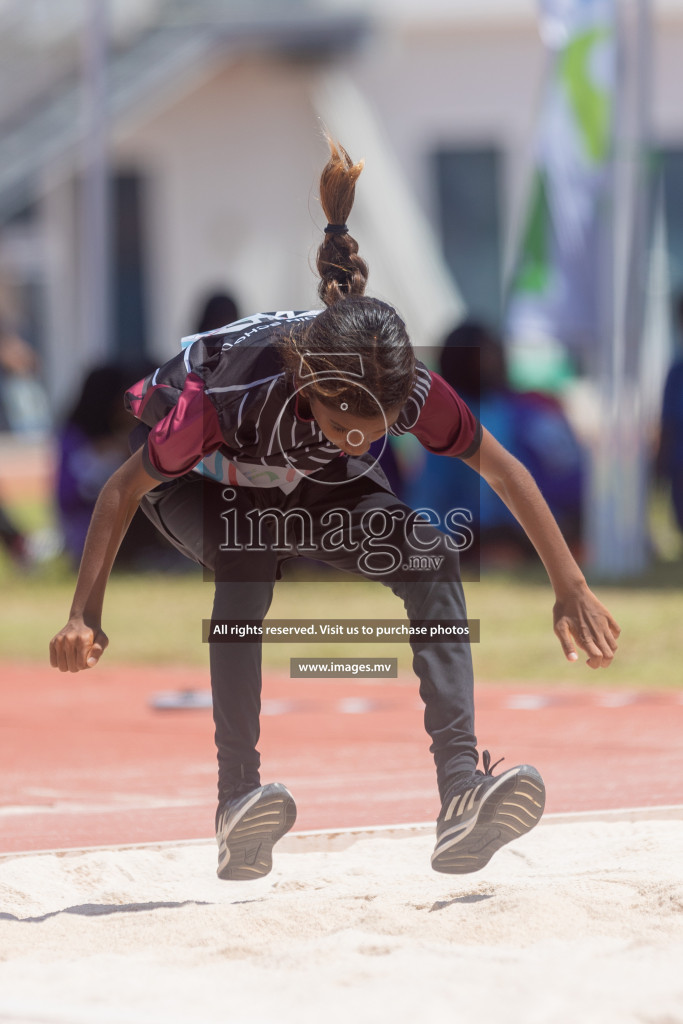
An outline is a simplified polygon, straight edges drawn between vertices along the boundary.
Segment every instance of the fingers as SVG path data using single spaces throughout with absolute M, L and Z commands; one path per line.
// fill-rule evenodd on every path
M 564 652 L 568 660 L 573 661 L 578 660 L 574 642 L 588 655 L 586 663 L 591 669 L 607 668 L 612 662 L 618 647 L 616 640 L 620 633 L 619 627 L 610 619 L 610 625 L 599 623 L 589 624 L 585 622 L 578 625 L 566 616 L 557 621 L 555 630 Z
M 78 671 L 79 650 L 80 646 L 77 634 L 66 627 L 52 639 L 50 646 L 50 655 L 51 665 L 62 672 L 74 672 Z
M 94 667 L 98 662 L 108 645 L 108 638 L 100 631 L 99 631 L 94 642 L 89 651 L 86 652 L 86 663 L 85 667 L 90 668 Z
M 579 660 L 576 651 L 577 646 L 587 654 L 586 664 L 593 669 L 609 667 L 618 648 L 617 642 L 621 629 L 608 610 L 587 587 L 578 592 L 574 592 L 557 599 L 553 612 L 556 633 L 568 660 L 573 661 Z
M 617 639 L 621 631 L 614 621 L 609 618 L 598 630 L 592 645 L 598 649 L 598 653 L 593 655 L 593 662 L 589 661 L 590 667 L 596 668 L 600 667 L 607 668 L 612 662 L 615 654 L 618 649 Z
M 76 672 L 94 667 L 98 662 L 108 644 L 108 637 L 99 629 L 96 634 L 89 627 L 66 625 L 52 640 L 50 644 L 50 665 L 62 672 Z
M 567 660 L 574 662 L 578 660 L 578 655 L 575 649 L 568 623 L 566 619 L 562 619 L 555 625 L 555 631 Z
M 614 656 L 614 650 L 607 641 L 605 634 L 596 636 L 590 634 L 586 628 L 576 640 L 582 648 L 588 655 L 587 663 L 590 668 L 605 668 L 609 666 Z

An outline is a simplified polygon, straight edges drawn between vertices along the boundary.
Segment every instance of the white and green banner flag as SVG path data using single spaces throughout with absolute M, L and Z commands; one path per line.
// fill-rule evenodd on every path
M 551 57 L 535 150 L 535 165 L 528 210 L 508 297 L 507 330 L 513 345 L 532 345 L 541 339 L 553 339 L 579 354 L 593 347 L 601 332 L 599 299 L 604 203 L 608 192 L 613 135 L 617 50 L 615 0 L 540 0 L 540 27 Z

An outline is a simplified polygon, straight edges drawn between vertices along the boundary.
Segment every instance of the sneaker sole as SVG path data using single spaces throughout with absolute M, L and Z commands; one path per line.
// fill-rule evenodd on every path
M 219 841 L 219 862 L 217 874 L 221 880 L 248 880 L 262 877 L 272 870 L 272 850 L 275 843 L 291 829 L 296 819 L 296 806 L 293 798 L 285 786 L 278 782 L 263 787 L 255 794 L 252 802 L 247 802 L 237 818 L 231 823 L 228 836 L 223 842 Z
M 462 822 L 438 841 L 431 859 L 433 869 L 442 873 L 461 874 L 475 872 L 483 868 L 501 847 L 531 830 L 541 818 L 545 804 L 545 787 L 540 774 L 531 766 L 523 765 L 501 776 L 499 784 L 486 793 L 474 818 Z

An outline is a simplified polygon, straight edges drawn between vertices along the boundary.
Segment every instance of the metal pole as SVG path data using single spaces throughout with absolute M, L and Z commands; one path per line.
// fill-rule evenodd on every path
M 108 0 L 86 0 L 82 39 L 82 74 L 84 131 L 82 148 L 81 259 L 83 352 L 88 363 L 93 364 L 107 359 L 110 345 L 109 319 L 110 233 L 108 156 L 107 36 L 107 14 Z
M 642 387 L 639 372 L 644 323 L 646 259 L 649 252 L 649 237 L 646 169 L 649 137 L 649 0 L 623 0 L 617 7 L 618 57 L 619 68 L 616 104 L 613 185 L 609 212 L 609 261 L 605 268 L 606 306 L 605 330 L 599 366 L 600 434 L 593 461 L 589 515 L 589 545 L 591 566 L 600 576 L 616 578 L 638 575 L 647 565 L 646 482 L 646 457 L 643 416 Z

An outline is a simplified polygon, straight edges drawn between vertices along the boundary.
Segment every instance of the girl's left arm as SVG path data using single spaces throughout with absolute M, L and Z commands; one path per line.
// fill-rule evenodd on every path
M 484 428 L 481 446 L 473 456 L 463 460 L 486 480 L 516 518 L 533 544 L 547 571 L 556 599 L 553 611 L 554 629 L 568 661 L 577 661 L 576 644 L 588 655 L 587 663 L 590 668 L 609 667 L 616 650 L 620 629 L 608 611 L 591 592 L 579 567 L 572 555 L 550 510 L 529 471 Z

